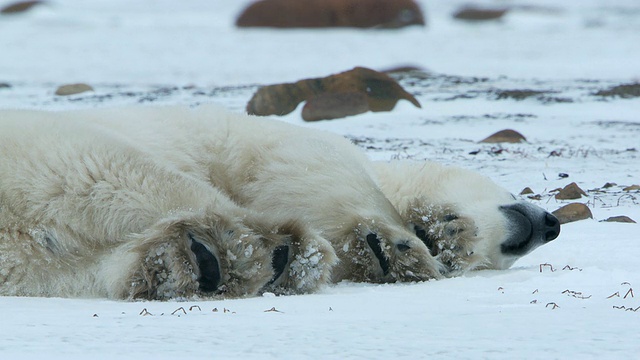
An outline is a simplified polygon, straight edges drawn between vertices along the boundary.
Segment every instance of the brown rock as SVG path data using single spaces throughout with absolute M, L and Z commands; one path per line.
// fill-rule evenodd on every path
M 453 16 L 454 18 L 459 20 L 474 21 L 483 21 L 500 19 L 509 10 L 505 8 L 496 9 L 473 7 L 475 6 L 465 6 L 454 13 Z
M 60 86 L 56 91 L 55 94 L 60 96 L 64 96 L 73 95 L 89 91 L 93 91 L 92 87 L 86 84 L 80 83 L 76 83 L 78 84 L 69 84 Z
M 563 188 L 559 190 L 555 197 L 556 199 L 561 200 L 580 199 L 583 195 L 588 196 L 574 181 Z
M 412 25 L 424 25 L 424 17 L 418 5 L 412 0 L 274 0 L 262 0 L 249 5 L 238 18 L 235 24 L 239 27 L 309 28 L 340 27 L 372 28 L 370 27 L 397 28 Z
M 246 109 L 249 114 L 262 116 L 275 115 L 284 115 L 291 112 L 303 101 L 313 99 L 320 95 L 330 93 L 338 94 L 351 93 L 361 93 L 366 99 L 368 110 L 376 112 L 392 110 L 400 99 L 406 99 L 418 107 L 422 106 L 412 95 L 407 92 L 394 80 L 386 74 L 362 67 L 357 67 L 352 70 L 322 78 L 305 79 L 294 83 L 271 85 L 259 88 L 248 103 Z M 356 104 L 359 109 L 361 104 Z
M 369 111 L 367 99 L 365 94 L 357 92 L 348 92 L 344 93 L 327 93 L 321 94 L 308 100 L 302 110 L 302 118 L 306 121 L 312 121 L 333 119 L 360 114 Z
M 564 224 L 568 223 L 589 218 L 593 218 L 592 214 L 589 208 L 585 205 L 581 203 L 571 203 L 560 208 L 551 213 L 558 218 L 560 224 Z
M 511 143 L 515 143 L 526 142 L 526 138 L 518 132 L 514 130 L 508 129 L 504 129 L 506 130 L 499 131 L 480 141 L 482 143 L 498 143 L 502 142 Z
M 9 4 L 0 9 L 0 14 L 15 14 L 25 12 L 29 10 L 33 7 L 40 4 L 44 4 L 44 1 L 23 1 L 21 2 L 17 2 Z
M 633 185 L 623 188 L 623 191 L 635 191 L 640 190 L 640 186 L 638 185 Z
M 618 186 L 617 185 L 616 183 L 612 183 L 608 182 L 606 183 L 601 187 L 604 188 L 610 188 L 614 186 Z
M 519 195 L 521 195 L 534 194 L 533 190 L 529 187 L 524 188 L 522 191 L 521 191 Z
M 607 222 L 612 222 L 631 223 L 637 223 L 634 220 L 626 216 L 612 216 L 602 221 Z

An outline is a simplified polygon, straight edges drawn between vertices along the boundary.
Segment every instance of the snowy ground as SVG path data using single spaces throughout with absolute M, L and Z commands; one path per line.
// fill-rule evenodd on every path
M 214 102 L 240 112 L 258 85 L 326 75 L 359 66 L 381 69 L 410 63 L 434 73 L 401 78 L 401 83 L 421 101 L 422 110 L 403 102 L 391 113 L 366 114 L 341 120 L 304 124 L 297 111 L 281 119 L 287 122 L 333 131 L 352 138 L 376 159 L 426 158 L 474 169 L 491 177 L 516 194 L 528 185 L 542 200 L 530 200 L 551 211 L 563 206 L 548 191 L 575 182 L 590 194 L 579 201 L 588 204 L 595 218 L 565 225 L 559 238 L 517 262 L 511 270 L 474 272 L 460 278 L 416 284 L 369 285 L 338 284 L 313 295 L 218 301 L 128 303 L 89 299 L 0 298 L 0 358 L 254 358 L 449 358 L 468 359 L 565 358 L 632 359 L 640 352 L 640 272 L 640 224 L 599 222 L 611 216 L 625 215 L 640 222 L 640 192 L 621 190 L 640 181 L 640 99 L 599 96 L 597 92 L 640 80 L 640 5 L 636 0 L 477 1 L 482 4 L 518 6 L 499 23 L 470 24 L 453 21 L 450 14 L 467 0 L 422 0 L 429 26 L 392 31 L 335 30 L 315 31 L 236 30 L 232 21 L 248 1 L 98 0 L 57 0 L 23 15 L 0 18 L 0 84 L 0 108 L 19 107 L 55 109 L 107 106 Z M 484 137 L 508 127 L 525 134 L 529 142 L 515 145 L 478 144 Z M 88 82 L 96 91 L 64 98 L 53 95 L 58 84 Z M 533 90 L 541 92 L 520 101 L 508 96 L 510 90 Z M 618 184 L 595 192 L 607 182 Z

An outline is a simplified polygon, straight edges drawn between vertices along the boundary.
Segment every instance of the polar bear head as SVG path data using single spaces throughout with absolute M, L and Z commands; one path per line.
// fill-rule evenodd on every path
M 506 190 L 480 174 L 460 168 L 443 166 L 435 163 L 424 162 L 395 161 L 388 163 L 376 163 L 375 167 L 380 187 L 399 212 L 406 223 L 429 248 L 431 252 L 447 269 L 447 275 L 455 275 L 470 269 L 505 269 L 510 267 L 516 260 L 557 237 L 560 231 L 559 221 L 552 215 L 539 207 L 517 199 Z

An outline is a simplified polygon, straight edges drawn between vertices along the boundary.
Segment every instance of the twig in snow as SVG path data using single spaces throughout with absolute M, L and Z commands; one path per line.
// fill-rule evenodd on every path
M 185 315 L 186 313 L 186 309 L 185 311 L 184 307 L 181 307 L 177 309 L 172 312 L 171 315 L 173 315 L 177 312 L 181 310 Z
M 274 307 L 271 307 L 273 308 L 263 311 L 266 312 L 274 312 L 283 313 L 283 312 L 278 310 Z
M 548 304 L 544 307 L 549 307 L 549 305 L 552 305 L 552 310 L 558 308 L 559 308 L 559 304 L 558 306 L 555 302 L 549 302 L 551 303 L 546 303 Z
M 607 299 L 609 299 L 615 297 L 620 297 L 620 293 L 618 292 L 615 293 L 607 297 Z
M 191 311 L 195 308 L 197 308 L 200 312 L 201 310 L 200 306 L 196 305 L 192 305 L 189 309 L 189 311 Z
M 139 313 L 139 315 L 144 316 L 149 316 L 147 315 L 153 316 L 153 314 L 151 314 L 146 308 L 142 308 L 144 309 Z
M 624 296 L 623 299 L 626 299 L 628 295 L 631 295 L 632 299 L 634 297 L 633 290 L 631 287 Z
M 543 263 L 545 264 L 540 264 L 540 270 L 541 274 L 543 272 L 543 268 L 545 267 L 549 267 L 551 271 L 552 272 L 556 271 L 551 264 L 547 263 Z
M 571 267 L 570 265 L 566 265 L 566 266 L 561 269 L 564 270 L 569 270 L 571 271 L 575 270 L 582 271 L 582 269 L 575 267 Z

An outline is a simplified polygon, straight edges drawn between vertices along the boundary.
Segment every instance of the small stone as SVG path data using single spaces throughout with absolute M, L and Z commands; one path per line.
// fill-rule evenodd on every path
M 608 182 L 606 183 L 601 187 L 604 188 L 610 188 L 618 185 L 616 183 L 612 183 Z
M 583 196 L 589 196 L 574 182 L 573 182 L 561 189 L 559 191 L 554 197 L 559 200 L 564 200 L 579 199 Z
M 482 8 L 470 6 L 465 6 L 454 13 L 453 16 L 454 18 L 459 20 L 474 21 L 481 21 L 494 20 L 499 19 L 504 16 L 508 9 L 501 8 L 499 9 Z
M 0 89 L 11 88 L 11 85 L 7 83 L 0 83 Z
M 93 91 L 92 87 L 86 84 L 80 83 L 76 83 L 78 84 L 70 84 L 59 86 L 55 93 L 55 94 L 61 96 L 66 96 L 73 95 L 89 91 Z
M 510 143 L 515 143 L 526 142 L 526 138 L 518 132 L 514 130 L 509 129 L 505 129 L 495 133 L 484 139 L 479 142 L 484 143 L 499 143 L 503 142 Z
M 581 203 L 572 203 L 559 208 L 551 213 L 559 220 L 560 224 L 565 224 L 571 222 L 592 218 L 594 218 L 589 208 L 585 205 Z
M 640 83 L 632 83 L 628 84 L 623 84 L 615 86 L 605 90 L 600 90 L 593 95 L 597 96 L 608 97 L 633 98 L 636 97 L 640 97 Z
M 3 7 L 0 11 L 0 14 L 15 14 L 25 12 L 37 5 L 44 3 L 44 1 L 23 1 L 19 2 L 16 2 Z
M 623 191 L 627 191 L 627 192 L 631 191 L 635 191 L 640 190 L 640 185 L 633 185 L 623 188 Z
M 534 194 L 533 190 L 529 187 L 527 187 L 523 189 L 520 193 L 520 195 Z
M 636 221 L 626 216 L 612 216 L 614 217 L 610 217 L 604 220 L 601 221 L 605 222 L 612 222 L 631 223 L 636 223 Z

